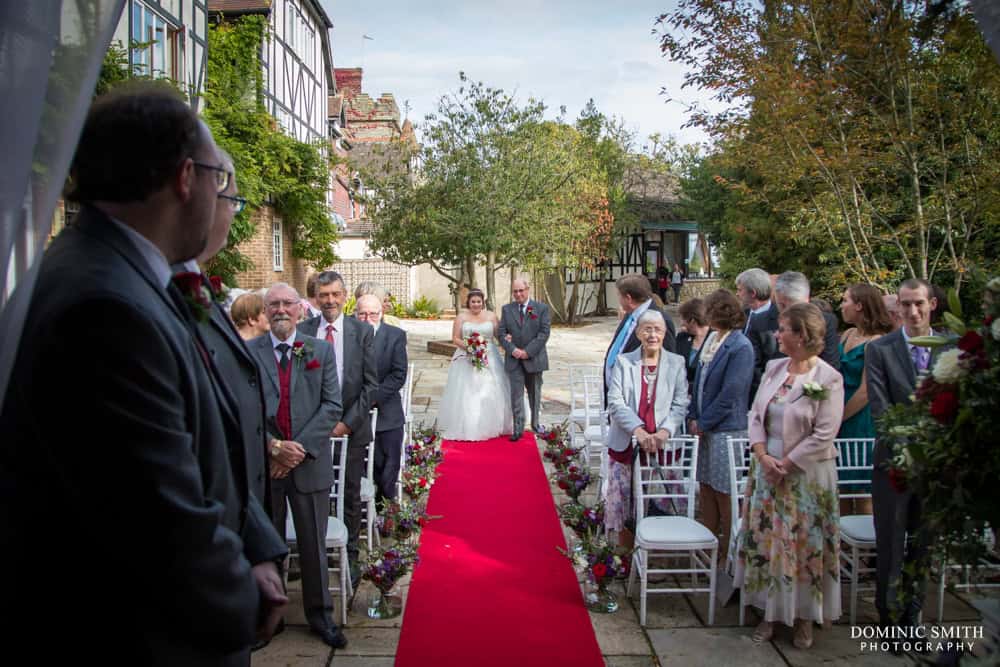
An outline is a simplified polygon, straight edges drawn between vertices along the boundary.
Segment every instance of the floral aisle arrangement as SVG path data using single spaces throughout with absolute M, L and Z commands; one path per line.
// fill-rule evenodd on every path
M 470 362 L 479 371 L 483 371 L 488 367 L 487 344 L 487 340 L 477 332 L 472 332 L 470 336 L 465 339 L 467 356 Z
M 576 570 L 585 576 L 586 584 L 584 598 L 589 609 L 597 612 L 612 613 L 618 610 L 618 603 L 616 597 L 609 589 L 609 584 L 613 579 L 627 574 L 628 560 L 617 553 L 615 547 L 609 543 L 605 537 L 601 536 L 581 541 L 581 548 L 573 551 L 563 552 L 573 563 Z
M 567 444 L 570 440 L 568 421 L 565 421 L 560 424 L 555 425 L 544 428 L 537 434 L 537 438 L 542 440 L 545 444 L 546 448 Z
M 362 576 L 376 587 L 378 594 L 373 597 L 368 610 L 368 617 L 373 618 L 391 618 L 401 614 L 401 608 L 397 602 L 398 597 L 389 594 L 400 579 L 417 563 L 418 559 L 415 548 L 405 544 L 397 544 L 387 548 L 374 548 L 368 555 Z
M 402 500 L 386 503 L 379 518 L 381 531 L 384 537 L 391 537 L 398 542 L 402 542 L 411 540 L 416 541 L 419 537 L 420 532 L 427 523 L 432 518 L 421 505 L 401 499 Z
M 1000 447 L 996 446 L 1000 422 L 1000 277 L 987 282 L 983 299 L 984 315 L 968 325 L 963 321 L 961 305 L 954 291 L 949 296 L 949 310 L 944 316 L 949 334 L 910 339 L 911 343 L 934 348 L 931 372 L 919 378 L 912 404 L 892 406 L 878 421 L 879 438 L 890 443 L 893 453 L 888 469 L 891 484 L 898 490 L 911 489 L 922 501 L 922 537 L 934 547 L 921 567 L 924 574 L 931 563 L 946 557 L 950 563 L 974 566 L 988 553 L 987 530 L 1000 527 Z M 914 586 L 923 577 L 914 576 Z
M 440 440 L 432 440 L 428 442 L 423 438 L 413 438 L 413 440 L 406 448 L 406 460 L 408 466 L 437 466 L 443 459 L 443 452 L 440 446 Z
M 598 502 L 596 506 L 590 507 L 578 501 L 571 501 L 560 506 L 559 513 L 564 525 L 573 530 L 579 540 L 583 541 L 593 539 L 600 531 L 604 523 L 604 502 Z
M 404 493 L 415 503 L 421 505 L 425 505 L 431 488 L 435 480 L 436 474 L 433 466 L 426 465 L 422 466 L 409 466 L 402 472 L 402 485 Z
M 591 476 L 588 470 L 578 462 L 572 462 L 563 467 L 557 468 L 551 478 L 563 492 L 567 494 L 572 500 L 576 501 L 591 482 Z
M 546 443 L 543 457 L 553 463 L 556 468 L 563 468 L 572 463 L 580 460 L 580 451 L 572 446 L 568 441 L 562 440 L 555 441 Z

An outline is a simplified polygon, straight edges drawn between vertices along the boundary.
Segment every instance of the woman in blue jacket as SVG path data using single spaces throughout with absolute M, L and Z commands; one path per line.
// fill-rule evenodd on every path
M 727 451 L 727 437 L 746 437 L 748 424 L 748 389 L 753 379 L 754 353 L 750 340 L 742 333 L 745 317 L 739 300 L 727 290 L 718 290 L 704 299 L 705 314 L 712 331 L 702 348 L 699 366 L 695 375 L 693 398 L 689 412 L 689 434 L 700 436 L 697 472 L 697 479 L 700 484 L 700 521 L 720 539 L 719 559 L 724 561 L 728 552 L 731 530 L 730 475 Z

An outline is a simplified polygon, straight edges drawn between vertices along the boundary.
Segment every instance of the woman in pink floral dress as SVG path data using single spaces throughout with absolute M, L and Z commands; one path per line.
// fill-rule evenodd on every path
M 764 619 L 752 636 L 755 642 L 768 641 L 773 635 L 775 621 L 794 627 L 794 645 L 803 650 L 812 646 L 812 624 L 835 620 L 842 613 L 839 574 L 839 518 L 835 440 L 845 407 L 842 375 L 817 356 L 823 348 L 825 325 L 819 309 L 811 304 L 796 304 L 780 315 L 778 333 L 779 349 L 788 357 L 769 362 L 750 412 L 749 435 L 753 453 L 740 536 L 734 585 L 742 587 L 748 602 L 764 610 Z

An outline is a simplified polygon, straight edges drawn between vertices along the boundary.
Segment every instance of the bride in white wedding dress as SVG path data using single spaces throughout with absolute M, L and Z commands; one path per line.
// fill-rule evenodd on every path
M 482 441 L 512 432 L 513 422 L 509 382 L 504 369 L 503 360 L 494 341 L 499 322 L 493 312 L 485 310 L 485 299 L 482 291 L 474 288 L 468 294 L 465 311 L 458 316 L 453 325 L 452 340 L 459 348 L 452 357 L 446 386 L 440 402 L 438 424 L 446 440 Z M 475 331 L 487 341 L 487 366 L 480 370 L 473 365 L 466 349 L 466 339 Z

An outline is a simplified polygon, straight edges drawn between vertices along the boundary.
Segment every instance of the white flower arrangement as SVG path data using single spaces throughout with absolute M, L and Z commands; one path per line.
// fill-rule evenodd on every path
M 1000 319 L 997 319 L 992 322 L 990 329 L 992 337 L 996 340 L 1000 341 Z
M 803 386 L 803 395 L 818 401 L 825 400 L 829 395 L 829 389 L 817 382 L 812 381 L 810 382 L 806 382 Z
M 936 382 L 943 384 L 954 384 L 967 374 L 967 369 L 960 363 L 960 356 L 963 352 L 959 349 L 950 349 L 939 354 L 933 367 L 932 374 Z

